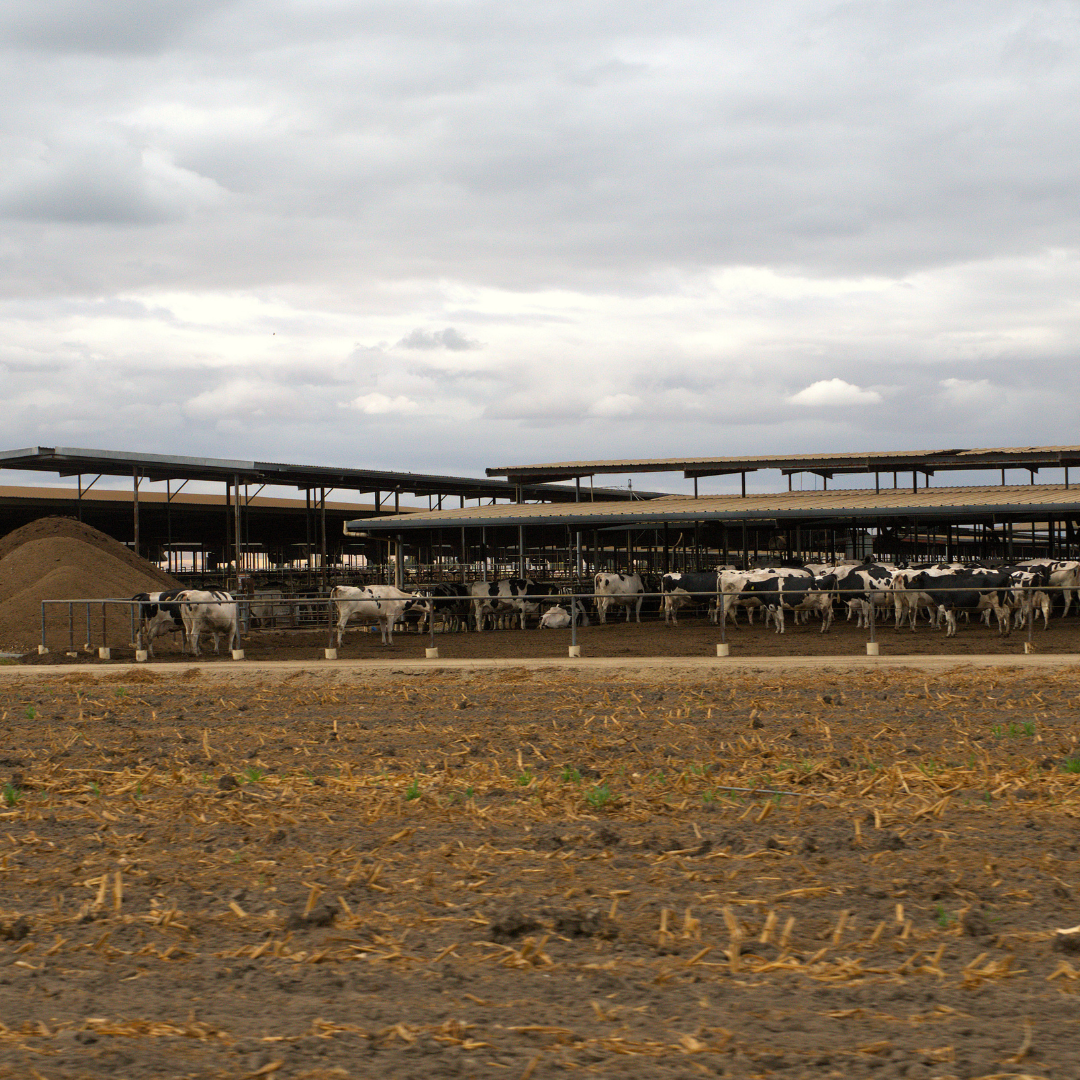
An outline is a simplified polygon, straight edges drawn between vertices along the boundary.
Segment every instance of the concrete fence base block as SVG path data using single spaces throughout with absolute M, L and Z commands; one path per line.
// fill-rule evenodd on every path
M 111 649 L 108 647 L 99 647 L 98 652 L 99 659 L 106 660 L 111 659 Z
M 245 653 L 243 649 L 233 649 L 231 654 L 234 661 L 241 661 L 245 659 Z
M 146 662 L 148 658 L 148 651 L 141 649 L 136 649 L 135 656 L 136 662 Z
M 568 656 L 571 658 L 581 658 L 581 646 L 574 645 L 568 647 Z
M 39 655 L 49 655 L 49 649 L 43 645 L 38 645 L 37 650 Z
M 433 648 L 425 648 L 425 655 L 427 659 L 439 659 L 439 651 L 437 647 Z
M 875 642 L 868 642 L 866 645 L 866 654 L 869 656 L 879 656 L 879 643 Z
M 730 655 L 730 646 L 726 643 L 718 643 L 716 646 L 716 655 L 719 657 L 725 657 Z
M 330 660 L 336 660 L 338 657 L 338 650 L 335 648 L 325 648 L 324 653 L 325 659 Z

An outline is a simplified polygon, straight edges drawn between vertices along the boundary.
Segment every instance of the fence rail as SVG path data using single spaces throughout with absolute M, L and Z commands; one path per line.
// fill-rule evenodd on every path
M 145 660 L 153 645 L 145 640 L 140 608 L 153 601 L 128 598 L 41 600 L 41 654 L 49 653 L 49 612 L 58 609 L 65 625 L 68 651 L 77 653 L 76 630 L 85 620 L 86 637 L 79 645 L 89 653 L 96 649 L 102 658 L 111 658 L 112 643 L 136 648 L 136 659 Z M 754 596 L 740 591 L 685 593 L 648 592 L 618 596 L 587 590 L 566 590 L 523 598 L 501 598 L 507 603 L 503 614 L 517 613 L 523 599 L 535 612 L 561 606 L 569 618 L 570 654 L 578 655 L 577 629 L 589 624 L 589 613 L 582 602 L 608 600 L 608 608 L 635 607 L 639 600 L 677 601 L 679 606 L 709 606 L 711 621 L 717 625 L 719 655 L 727 655 L 727 620 L 737 622 L 736 607 Z M 238 636 L 234 658 L 243 659 L 243 639 L 263 629 L 326 630 L 328 659 L 336 657 L 335 639 L 339 615 L 338 602 L 331 594 L 267 595 L 220 600 L 197 600 L 195 604 L 236 605 Z M 865 613 L 868 653 L 876 653 L 879 616 L 891 610 L 898 628 L 901 616 L 896 604 L 904 598 L 905 590 L 830 589 L 809 591 L 817 600 L 818 613 L 831 624 L 835 603 L 860 598 L 868 609 Z M 1010 600 L 1003 608 L 1008 625 L 1004 632 L 1027 627 L 1027 651 L 1031 651 L 1038 595 L 1071 594 L 1078 590 L 1065 586 L 1004 586 Z M 421 631 L 430 634 L 432 652 L 436 652 L 435 633 L 449 633 L 451 610 L 466 616 L 473 603 L 500 599 L 495 597 L 433 597 L 421 590 L 410 594 L 427 605 L 420 622 Z M 783 618 L 777 618 L 777 631 L 784 626 Z M 941 585 L 940 592 L 950 591 L 948 585 Z M 54 618 L 52 631 L 58 633 Z M 789 605 L 787 611 L 800 610 Z

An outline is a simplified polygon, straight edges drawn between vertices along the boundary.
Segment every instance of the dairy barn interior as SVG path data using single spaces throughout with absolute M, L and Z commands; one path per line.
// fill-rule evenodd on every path
M 0 453 L 0 469 L 51 474 L 75 481 L 70 487 L 0 487 L 0 530 L 4 533 L 48 514 L 75 517 L 107 533 L 185 582 L 222 585 L 245 591 L 260 588 L 325 590 L 335 584 L 394 583 L 401 587 L 513 575 L 585 590 L 591 574 L 602 570 L 652 573 L 844 558 L 916 561 L 1077 557 L 1080 490 L 1070 482 L 1070 471 L 1080 464 L 1080 447 L 1035 447 L 857 454 L 605 460 L 488 468 L 485 478 L 63 448 L 39 447 Z M 597 485 L 597 477 L 674 473 L 694 483 L 693 495 Z M 721 495 L 696 493 L 702 477 L 739 476 L 740 491 Z M 775 493 L 746 492 L 746 475 L 769 470 L 781 477 Z M 985 482 L 935 486 L 935 476 L 963 473 Z M 103 490 L 97 483 L 101 477 L 131 477 L 130 488 Z M 864 487 L 829 487 L 835 476 L 866 476 Z M 793 477 L 815 477 L 819 490 L 795 490 Z M 294 499 L 263 496 L 265 488 L 296 488 Z M 220 493 L 185 490 L 194 481 L 220 486 Z

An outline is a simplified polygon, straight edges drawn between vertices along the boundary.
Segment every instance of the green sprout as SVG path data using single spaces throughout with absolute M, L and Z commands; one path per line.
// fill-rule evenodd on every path
M 586 792 L 586 801 L 595 809 L 599 809 L 607 805 L 613 799 L 613 794 L 610 788 L 607 784 L 601 784 L 595 786 Z

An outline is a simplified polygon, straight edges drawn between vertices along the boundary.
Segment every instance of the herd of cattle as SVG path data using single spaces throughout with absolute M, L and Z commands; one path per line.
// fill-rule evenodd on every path
M 758 609 L 779 634 L 785 632 L 786 612 L 801 621 L 818 616 L 823 633 L 830 629 L 838 608 L 863 626 L 892 614 L 896 630 L 907 624 L 913 632 L 921 612 L 937 627 L 944 621 L 947 637 L 956 634 L 958 614 L 981 616 L 988 624 L 992 616 L 1003 636 L 1041 614 L 1047 629 L 1055 595 L 1063 596 L 1063 615 L 1068 613 L 1075 593 L 1080 591 L 1080 562 L 1046 559 L 996 566 L 937 563 L 920 566 L 899 566 L 869 562 L 785 566 L 744 571 L 729 566 L 702 573 L 667 573 L 653 582 L 638 574 L 596 573 L 591 597 L 572 596 L 536 582 L 520 578 L 435 585 L 412 594 L 387 585 L 335 587 L 329 596 L 336 613 L 338 646 L 350 622 L 378 626 L 383 644 L 392 644 L 395 624 L 413 625 L 422 631 L 432 622 L 445 630 L 504 628 L 515 622 L 524 630 L 532 616 L 541 629 L 588 625 L 591 613 L 602 624 L 619 607 L 639 622 L 646 598 L 656 598 L 665 622 L 677 626 L 679 611 L 688 606 L 704 607 L 712 620 L 737 623 L 740 610 L 751 624 Z M 205 632 L 213 635 L 215 653 L 224 634 L 231 648 L 239 648 L 238 602 L 225 591 L 184 589 L 137 595 L 140 646 L 152 656 L 154 639 L 181 631 L 184 650 L 199 656 L 199 639 Z

